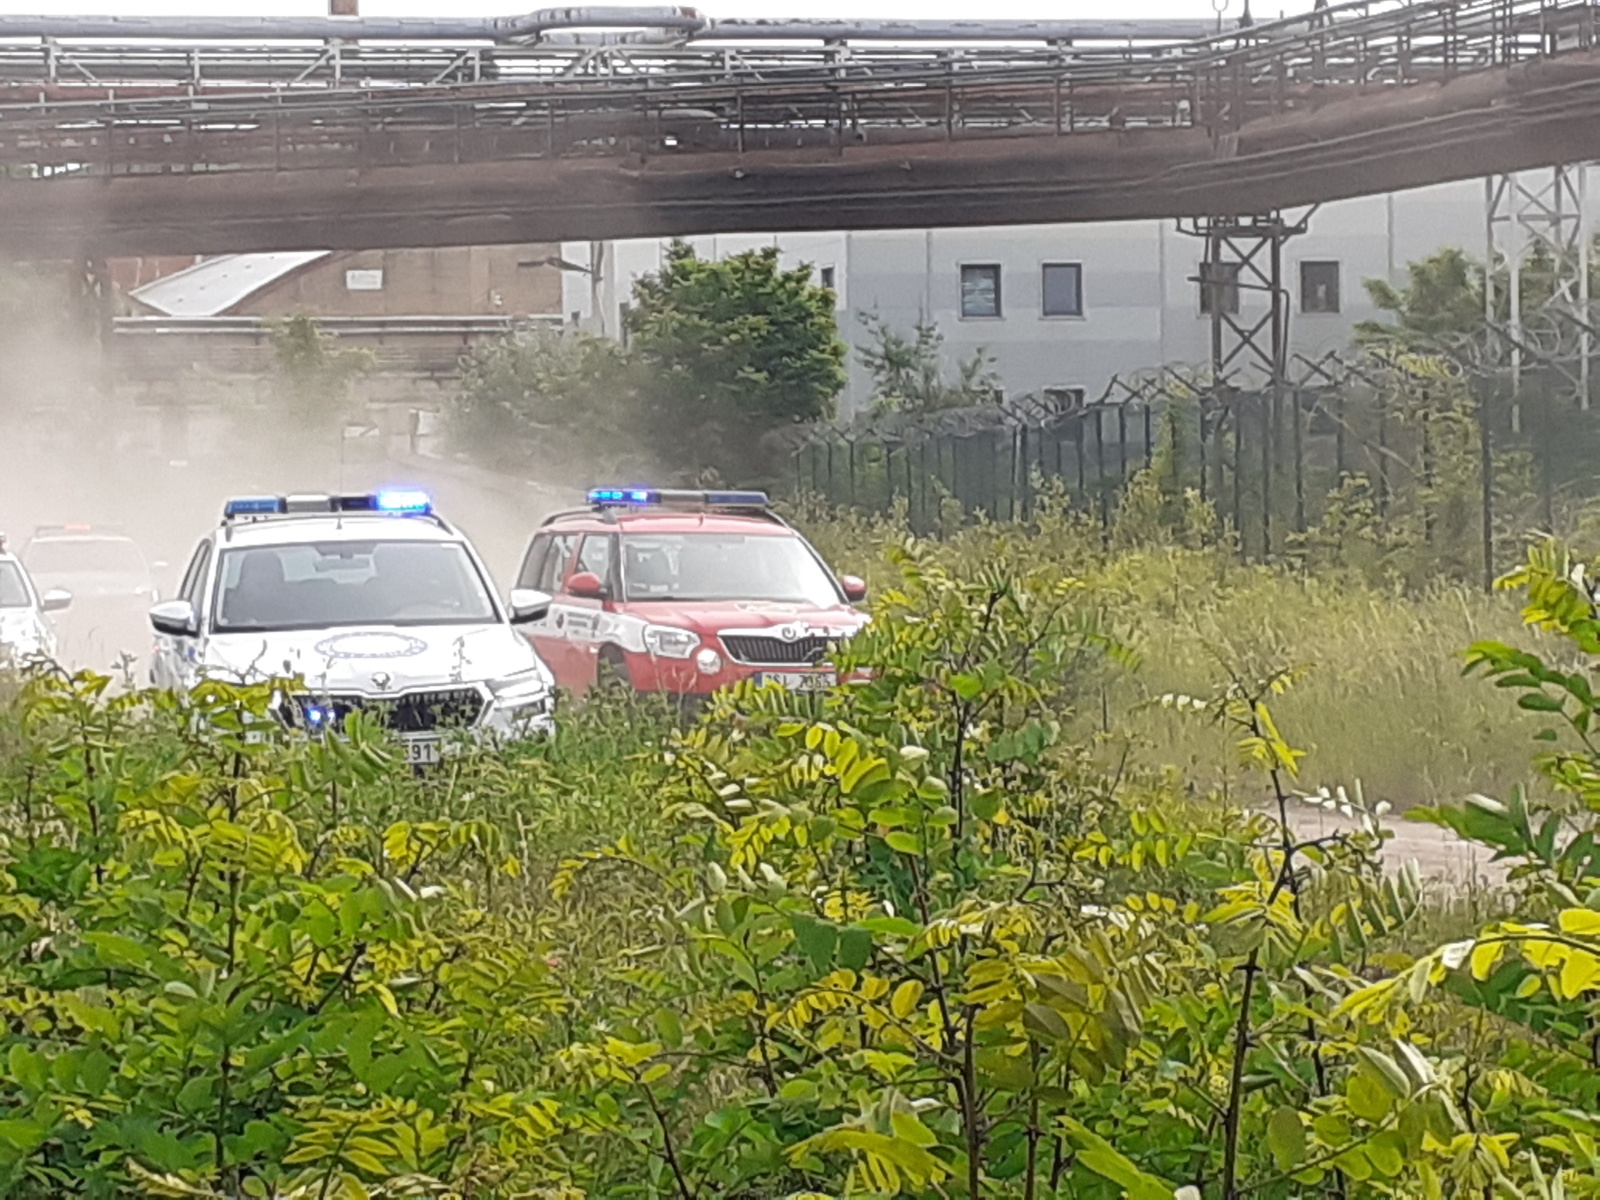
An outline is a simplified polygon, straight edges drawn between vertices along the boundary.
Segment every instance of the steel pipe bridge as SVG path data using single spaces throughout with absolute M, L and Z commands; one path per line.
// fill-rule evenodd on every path
M 1600 157 L 1600 4 L 1593 0 L 1356 0 L 1270 23 L 1220 30 L 1204 22 L 713 22 L 688 9 L 566 9 L 495 21 L 408 21 L 349 18 L 174 21 L 0 16 L 0 255 L 28 257 L 423 246 L 724 232 L 941 226 L 1258 214 L 1289 206 Z

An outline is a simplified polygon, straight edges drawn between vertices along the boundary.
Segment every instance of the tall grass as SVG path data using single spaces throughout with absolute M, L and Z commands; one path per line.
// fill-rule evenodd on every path
M 1418 593 L 1375 585 L 1349 573 L 1309 572 L 1287 565 L 1244 565 L 1228 547 L 1116 549 L 1097 524 L 1063 507 L 1045 505 L 1028 525 L 981 521 L 953 529 L 935 544 L 938 557 L 958 569 L 1055 563 L 1082 580 L 1136 653 L 1138 666 L 1105 681 L 1102 695 L 1085 697 L 1078 720 L 1123 739 L 1145 763 L 1178 767 L 1198 787 L 1233 787 L 1241 780 L 1232 743 L 1203 717 L 1162 708 L 1156 701 L 1169 692 L 1205 697 L 1229 678 L 1297 666 L 1305 673 L 1274 709 L 1289 742 L 1307 751 L 1301 785 L 1309 790 L 1361 782 L 1369 798 L 1401 807 L 1454 801 L 1475 791 L 1497 796 L 1526 778 L 1536 721 L 1490 685 L 1461 677 L 1462 651 L 1476 640 L 1532 641 L 1511 598 L 1444 583 Z M 870 515 L 803 505 L 793 517 L 832 564 L 882 587 L 894 578 L 881 553 L 886 543 L 906 537 L 900 514 Z

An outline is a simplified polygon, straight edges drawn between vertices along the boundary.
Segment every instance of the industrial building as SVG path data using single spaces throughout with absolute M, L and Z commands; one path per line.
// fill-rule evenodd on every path
M 907 332 L 919 321 L 932 321 L 943 335 L 949 365 L 983 351 L 992 357 L 1004 393 L 1098 397 L 1113 378 L 1165 364 L 1202 366 L 1211 360 L 1211 323 L 1198 281 L 1204 241 L 1181 231 L 1174 221 L 1138 220 L 1052 225 L 690 238 L 699 254 L 716 258 L 757 246 L 777 246 L 786 265 L 809 264 L 837 296 L 841 335 L 855 348 L 867 338 L 860 318 L 874 313 Z M 1369 278 L 1405 283 L 1406 264 L 1456 246 L 1480 261 L 1487 255 L 1486 183 L 1469 181 L 1330 203 L 1310 212 L 1306 233 L 1290 239 L 1282 254 L 1282 283 L 1288 298 L 1291 353 L 1313 355 L 1348 344 L 1357 322 L 1382 319 L 1362 283 Z M 601 243 L 568 243 L 563 247 L 564 313 L 569 324 L 615 337 L 636 277 L 659 268 L 667 242 L 644 239 Z M 870 378 L 853 352 L 849 385 L 839 407 L 845 417 L 862 410 L 870 397 Z M 1224 287 L 1221 302 L 1240 305 L 1245 316 L 1266 302 L 1263 294 Z M 1584 190 L 1594 197 L 1595 168 Z

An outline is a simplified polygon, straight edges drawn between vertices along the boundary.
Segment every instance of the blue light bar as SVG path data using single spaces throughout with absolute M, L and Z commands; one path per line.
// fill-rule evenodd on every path
M 281 497 L 273 496 L 234 497 L 225 502 L 224 519 L 240 516 L 277 514 L 284 511 L 284 502 Z
M 759 491 L 711 491 L 608 487 L 590 489 L 587 494 L 588 502 L 593 507 L 671 507 L 695 509 L 722 508 L 746 508 L 767 509 L 770 504 L 767 494 Z
M 595 488 L 588 492 L 588 502 L 592 505 L 652 505 L 661 503 L 661 493 L 652 489 L 628 488 Z
M 373 499 L 373 505 L 380 512 L 396 514 L 427 514 L 432 510 L 431 500 L 426 492 L 415 489 L 404 490 L 395 489 L 378 492 Z

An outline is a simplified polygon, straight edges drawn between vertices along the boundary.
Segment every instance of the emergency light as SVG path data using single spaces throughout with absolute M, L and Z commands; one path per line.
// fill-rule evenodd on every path
M 621 507 L 642 508 L 649 507 L 703 509 L 767 509 L 770 505 L 769 497 L 762 491 L 714 491 L 608 487 L 590 489 L 587 494 L 588 503 L 595 508 Z
M 376 494 L 374 498 L 376 508 L 381 512 L 412 514 L 425 514 L 431 511 L 431 501 L 427 493 L 420 490 L 387 490 Z
M 255 497 L 238 497 L 230 499 L 225 503 L 224 514 L 225 519 L 239 516 L 276 514 L 284 511 L 284 500 L 280 497 L 257 496 Z
M 339 495 L 307 494 L 284 496 L 248 496 L 229 499 L 224 506 L 224 519 L 281 515 L 369 513 L 404 516 L 415 515 L 430 515 L 432 511 L 431 499 L 426 492 L 415 489 L 389 489 L 375 493 Z

